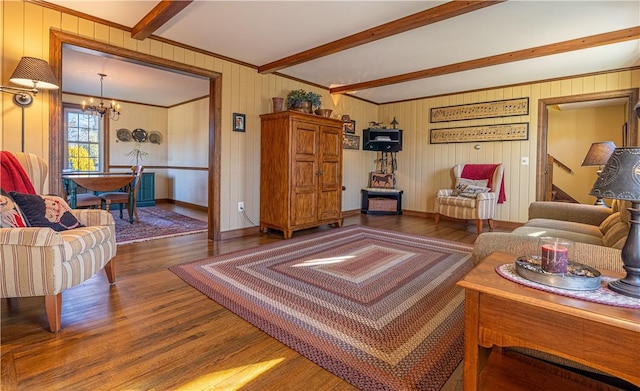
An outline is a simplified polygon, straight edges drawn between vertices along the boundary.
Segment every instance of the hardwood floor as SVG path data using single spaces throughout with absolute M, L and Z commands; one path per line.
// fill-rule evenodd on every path
M 43 297 L 3 299 L 1 309 L 1 390 L 161 390 L 241 389 L 246 390 L 354 390 L 353 386 L 328 372 L 225 309 L 184 282 L 166 268 L 172 265 L 281 240 L 282 233 L 270 233 L 228 240 L 214 245 L 203 233 L 119 246 L 116 258 L 117 283 L 110 286 L 103 271 L 79 286 L 63 292 L 62 330 L 55 335 L 48 331 Z M 408 216 L 368 216 L 360 214 L 345 218 L 344 225 L 358 224 L 470 243 L 478 236 L 458 222 L 443 221 L 437 230 L 431 219 Z M 162 203 L 163 207 L 206 220 L 206 213 Z M 450 390 L 461 389 L 461 372 L 460 367 L 444 389 Z M 322 227 L 294 233 L 294 237 L 331 228 Z

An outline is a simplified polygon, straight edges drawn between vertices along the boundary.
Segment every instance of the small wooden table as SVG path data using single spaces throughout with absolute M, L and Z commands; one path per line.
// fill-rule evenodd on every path
M 129 192 L 129 200 L 128 204 L 129 218 L 130 223 L 133 223 L 133 213 L 135 206 L 133 201 L 134 197 L 133 190 L 131 184 L 135 177 L 130 174 L 118 173 L 88 173 L 86 174 L 68 174 L 62 176 L 63 184 L 66 191 L 70 196 L 69 204 L 72 209 L 76 209 L 77 197 L 77 187 L 79 186 L 89 190 L 102 192 L 118 190 L 124 188 Z
M 479 390 L 480 374 L 492 347 L 524 347 L 553 354 L 597 369 L 640 386 L 640 310 L 600 304 L 567 297 L 523 286 L 502 277 L 495 270 L 496 266 L 515 261 L 516 255 L 501 253 L 494 253 L 483 261 L 457 284 L 465 288 L 465 329 L 464 390 Z M 623 274 L 607 271 L 600 271 L 603 275 L 620 278 Z

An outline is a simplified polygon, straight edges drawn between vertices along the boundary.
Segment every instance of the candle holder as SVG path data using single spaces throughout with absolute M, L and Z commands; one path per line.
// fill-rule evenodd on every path
M 569 255 L 573 245 L 572 241 L 567 239 L 551 237 L 540 237 L 541 261 L 541 268 L 545 273 L 559 274 L 563 274 L 567 273 L 569 261 Z

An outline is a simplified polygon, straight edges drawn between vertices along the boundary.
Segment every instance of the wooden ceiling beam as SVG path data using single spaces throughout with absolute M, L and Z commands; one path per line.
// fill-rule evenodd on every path
M 640 26 L 610 32 L 531 48 L 482 58 L 442 66 L 374 80 L 331 88 L 330 94 L 340 94 L 411 81 L 481 68 L 491 66 L 552 55 L 632 40 L 640 39 Z
M 131 32 L 132 38 L 139 40 L 144 40 L 150 36 L 159 28 L 190 4 L 194 0 L 162 0 L 132 28 Z
M 340 52 L 348 49 L 431 24 L 506 1 L 507 0 L 489 1 L 482 0 L 478 1 L 452 1 L 414 14 L 337 40 L 272 62 L 258 67 L 258 72 L 262 74 L 272 73 L 278 70 Z

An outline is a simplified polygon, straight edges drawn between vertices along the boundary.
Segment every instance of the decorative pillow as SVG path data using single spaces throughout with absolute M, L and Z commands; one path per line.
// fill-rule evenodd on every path
M 464 189 L 458 196 L 472 198 L 476 198 L 477 195 L 481 193 L 485 193 L 489 192 L 490 189 L 486 187 L 483 187 L 471 185 L 467 185 Z
M 488 179 L 476 180 L 464 178 L 457 178 L 456 182 L 456 186 L 459 184 L 475 186 L 480 187 L 487 187 L 488 185 Z
M 467 186 L 466 184 L 456 184 L 455 188 L 453 190 L 452 195 L 455 196 L 459 196 L 460 194 Z
M 27 223 L 19 207 L 11 197 L 11 196 L 4 191 L 5 190 L 0 189 L 0 228 L 15 228 L 26 227 Z
M 626 238 L 629 233 L 629 226 L 621 221 L 614 224 L 603 237 L 602 240 L 603 244 L 608 247 L 612 247 L 623 238 L 624 238 L 626 242 Z
M 11 196 L 21 209 L 27 220 L 28 225 L 32 227 L 46 227 L 51 228 L 56 231 L 62 231 L 77 228 L 83 226 L 72 213 L 67 203 L 60 197 L 48 195 L 33 195 L 14 192 L 10 192 Z
M 613 227 L 616 223 L 621 221 L 621 213 L 619 212 L 615 212 L 610 215 L 600 224 L 599 228 L 602 233 L 605 234 Z

